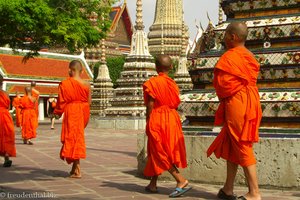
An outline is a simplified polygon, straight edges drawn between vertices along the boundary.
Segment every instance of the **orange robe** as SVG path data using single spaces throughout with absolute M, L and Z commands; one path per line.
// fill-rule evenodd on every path
M 25 96 L 21 98 L 22 114 L 22 138 L 25 139 L 29 139 L 36 138 L 36 130 L 38 126 L 37 122 L 37 118 L 35 108 L 35 103 L 31 101 L 31 99 L 27 96 L 25 94 Z
M 180 168 L 184 168 L 187 167 L 185 143 L 184 140 L 180 118 L 176 110 L 180 103 L 179 90 L 175 82 L 165 74 L 159 73 L 158 77 L 154 77 L 144 83 L 143 87 L 144 93 L 144 101 L 147 106 L 150 95 L 154 100 L 154 106 L 147 124 L 146 133 L 148 137 L 148 145 L 147 150 L 148 158 L 144 173 L 145 176 L 153 176 L 160 175 L 163 171 L 167 171 L 174 165 Z
M 21 115 L 21 98 L 19 97 L 15 97 L 12 104 L 16 111 L 16 126 L 19 127 L 20 127 L 21 123 L 22 116 Z
M 36 113 L 37 118 L 36 119 L 38 124 L 39 112 L 39 107 L 38 109 L 39 103 L 39 94 L 37 93 L 33 90 L 32 91 L 32 97 L 36 98 L 36 100 L 34 104 L 34 108 Z
M 62 147 L 60 153 L 61 159 L 65 159 L 69 164 L 78 159 L 86 158 L 86 150 L 84 134 L 84 130 L 88 123 L 90 114 L 89 96 L 90 90 L 89 86 L 84 85 L 73 78 L 68 78 L 60 83 L 59 88 L 59 94 L 57 104 L 54 113 L 60 115 L 64 114 L 62 126 L 61 137 Z
M 217 94 L 220 100 L 220 104 L 215 117 L 215 124 L 219 125 L 223 124 L 223 128 L 217 137 L 208 149 L 207 154 L 209 156 L 214 152 L 217 158 L 221 157 L 233 163 L 240 165 L 244 167 L 252 165 L 256 163 L 252 146 L 254 142 L 258 142 L 259 138 L 258 130 L 262 116 L 260 101 L 258 90 L 256 83 L 260 67 L 258 63 L 251 52 L 244 47 L 237 47 L 227 51 L 220 59 L 215 68 L 214 75 L 214 85 Z
M 10 100 L 7 94 L 4 92 L 0 90 L 0 156 L 5 156 L 5 154 L 7 154 L 11 157 L 15 157 L 16 155 L 15 141 L 15 137 L 14 126 L 12 118 L 8 110 L 10 104 Z

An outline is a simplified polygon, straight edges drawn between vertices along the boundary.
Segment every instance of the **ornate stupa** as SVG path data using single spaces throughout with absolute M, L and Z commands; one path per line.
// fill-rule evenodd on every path
M 135 116 L 141 117 L 145 116 L 145 108 L 143 100 L 143 94 L 142 87 L 143 83 L 151 77 L 156 75 L 155 66 L 153 62 L 153 57 L 150 55 L 148 47 L 148 41 L 146 33 L 144 32 L 144 28 L 142 16 L 142 0 L 137 0 L 136 19 L 136 23 L 134 32 L 132 36 L 132 40 L 130 54 L 126 57 L 126 61 L 124 65 L 124 70 L 121 74 L 121 77 L 117 81 L 119 87 L 114 90 L 114 97 L 112 101 L 112 106 L 105 111 L 107 116 L 111 116 L 128 117 L 128 116 L 137 117 Z
M 99 116 L 104 117 L 105 115 L 105 109 L 111 106 L 110 101 L 112 100 L 113 94 L 113 86 L 112 81 L 109 75 L 109 71 L 107 66 L 106 63 L 106 56 L 105 51 L 106 53 L 105 41 L 103 38 L 101 41 L 101 56 L 100 65 L 98 69 L 98 75 L 94 82 L 94 86 L 92 94 L 91 115 Z
M 192 81 L 188 71 L 187 60 L 187 43 L 186 39 L 187 35 L 187 31 L 186 34 L 182 35 L 182 42 L 181 53 L 179 58 L 178 67 L 177 71 L 175 75 L 175 79 L 174 79 L 178 86 L 181 92 L 191 90 L 193 87 Z M 184 31 L 185 27 L 184 22 L 182 22 L 182 28 Z
M 188 93 L 182 96 L 183 103 L 181 108 L 185 113 L 191 125 L 212 126 L 214 119 L 214 115 L 218 105 L 218 99 L 212 85 L 214 67 L 220 57 L 224 52 L 223 39 L 226 28 L 230 22 L 239 20 L 246 22 L 249 32 L 246 45 L 254 54 L 261 65 L 261 69 L 258 79 L 258 84 L 262 107 L 263 112 L 262 127 L 289 127 L 300 128 L 300 47 L 300 2 L 297 0 L 224 0 L 221 4 L 224 11 L 227 17 L 227 21 L 223 21 L 221 14 L 218 26 L 213 27 L 211 24 L 209 27 L 198 41 L 196 47 L 189 60 L 189 64 L 192 69 L 190 73 L 195 89 Z
M 184 19 L 183 14 L 183 0 L 157 0 L 156 3 L 155 17 L 153 25 L 150 27 L 150 31 L 148 36 L 149 38 L 149 50 L 152 55 L 165 54 L 178 58 L 181 54 L 182 48 L 182 37 L 185 36 L 186 44 L 187 46 L 188 36 L 188 28 L 185 24 L 183 29 L 182 27 L 182 23 Z

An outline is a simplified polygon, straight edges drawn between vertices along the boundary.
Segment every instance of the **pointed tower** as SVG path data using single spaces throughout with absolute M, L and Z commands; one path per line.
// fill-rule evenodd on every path
M 126 57 L 126 61 L 124 65 L 124 70 L 121 74 L 121 77 L 117 81 L 119 86 L 114 92 L 114 98 L 112 102 L 112 107 L 107 109 L 106 112 L 107 116 L 130 117 L 145 117 L 145 108 L 143 100 L 143 94 L 142 87 L 143 83 L 151 77 L 156 75 L 155 66 L 153 62 L 153 57 L 150 55 L 148 47 L 148 41 L 146 33 L 144 32 L 144 28 L 142 16 L 142 0 L 137 0 L 136 17 L 136 23 L 134 32 L 132 36 L 131 50 L 129 55 Z
M 92 96 L 91 115 L 104 117 L 105 116 L 105 112 L 104 111 L 106 108 L 111 106 L 110 102 L 113 96 L 113 86 L 112 81 L 110 78 L 108 68 L 106 64 L 106 52 L 105 41 L 103 38 L 101 41 L 101 56 L 100 65 L 98 69 L 98 75 L 94 82 L 94 86 L 92 94 Z
M 188 71 L 187 62 L 187 54 L 186 49 L 187 43 L 186 36 L 187 38 L 187 33 L 184 35 L 182 35 L 182 40 L 181 54 L 179 58 L 179 62 L 177 71 L 175 75 L 175 81 L 177 84 L 181 92 L 191 90 L 193 87 L 192 81 Z M 185 28 L 184 21 L 182 21 L 182 30 L 186 29 Z
M 186 25 L 182 29 L 182 23 L 184 19 L 183 12 L 183 0 L 156 0 L 156 6 L 155 17 L 153 25 L 150 27 L 150 31 L 148 36 L 149 40 L 149 47 L 151 55 L 165 54 L 169 55 L 173 57 L 178 57 L 181 55 L 182 45 L 182 37 L 186 35 L 185 40 L 188 41 L 188 29 Z M 185 44 L 188 45 L 187 41 Z

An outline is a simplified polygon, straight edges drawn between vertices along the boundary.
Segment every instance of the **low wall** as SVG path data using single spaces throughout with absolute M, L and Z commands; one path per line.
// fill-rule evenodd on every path
M 92 123 L 96 126 L 96 128 L 106 129 L 125 130 L 145 130 L 146 123 L 146 119 L 145 118 L 131 117 L 105 117 L 101 118 L 99 117 L 97 118 L 93 118 L 91 119 Z
M 259 143 L 254 145 L 255 154 L 257 159 L 257 169 L 260 186 L 273 187 L 279 187 L 300 188 L 300 138 L 261 138 Z M 216 159 L 214 156 L 207 158 L 206 151 L 214 139 L 216 137 L 212 136 L 186 135 L 185 138 L 188 164 L 188 168 L 181 170 L 186 178 L 192 181 L 213 184 L 223 184 L 226 177 L 226 163 L 221 159 Z M 139 174 L 142 174 L 146 160 L 146 151 L 147 137 L 143 134 L 138 134 L 138 170 Z M 242 185 L 246 184 L 242 169 L 240 166 L 236 179 L 236 183 Z M 170 179 L 169 173 L 165 173 L 160 177 L 164 179 Z

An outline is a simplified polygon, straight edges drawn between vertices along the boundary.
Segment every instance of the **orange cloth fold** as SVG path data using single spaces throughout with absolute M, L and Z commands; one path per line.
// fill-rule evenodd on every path
M 86 149 L 84 135 L 84 129 L 87 125 L 89 120 L 90 112 L 90 106 L 88 101 L 90 90 L 88 86 L 84 85 L 73 78 L 68 78 L 60 83 L 59 88 L 59 92 L 57 104 L 54 113 L 60 115 L 64 114 L 62 126 L 61 137 L 61 141 L 63 145 L 61 149 L 60 155 L 61 159 L 65 159 L 69 163 L 82 158 L 86 158 Z
M 154 100 L 154 107 L 147 122 L 146 129 L 146 133 L 148 137 L 148 144 L 147 148 L 148 160 L 144 172 L 145 176 L 154 176 L 159 175 L 164 171 L 168 170 L 174 165 L 179 168 L 183 168 L 187 167 L 185 143 L 181 125 L 180 118 L 176 110 L 180 103 L 179 94 L 179 90 L 175 82 L 165 74 L 161 73 L 156 77 L 154 77 L 144 83 L 143 87 L 144 93 L 144 101 L 146 105 L 148 104 L 150 95 Z
M 34 90 L 32 90 L 32 97 L 36 98 L 36 100 L 34 104 L 34 108 L 36 113 L 37 118 L 36 119 L 38 124 L 39 112 L 39 107 L 38 109 L 39 103 L 39 93 L 38 93 Z
M 7 154 L 11 157 L 15 157 L 16 155 L 15 141 L 15 137 L 14 126 L 12 118 L 9 112 L 10 99 L 6 93 L 0 90 L 0 156 L 5 156 L 5 154 Z
M 252 148 L 253 142 L 258 142 L 259 138 L 258 130 L 262 116 L 260 100 L 256 83 L 259 70 L 259 65 L 251 52 L 244 47 L 235 47 L 235 48 L 228 50 L 220 59 L 215 68 L 214 75 L 214 85 L 217 94 L 220 100 L 220 104 L 215 117 L 215 124 L 218 125 L 224 124 L 222 130 L 207 151 L 207 155 L 209 156 L 214 152 L 217 158 L 221 157 L 234 163 L 244 166 L 248 166 L 256 163 Z
M 37 117 L 35 109 L 35 104 L 26 94 L 25 96 L 21 98 L 21 102 L 22 112 L 21 110 L 22 116 L 22 138 L 27 140 L 28 139 L 36 138 L 36 130 L 38 126 L 37 119 Z
M 21 98 L 19 97 L 15 97 L 12 103 L 12 104 L 16 111 L 16 126 L 19 127 L 21 126 L 21 122 L 22 118 L 21 113 Z

